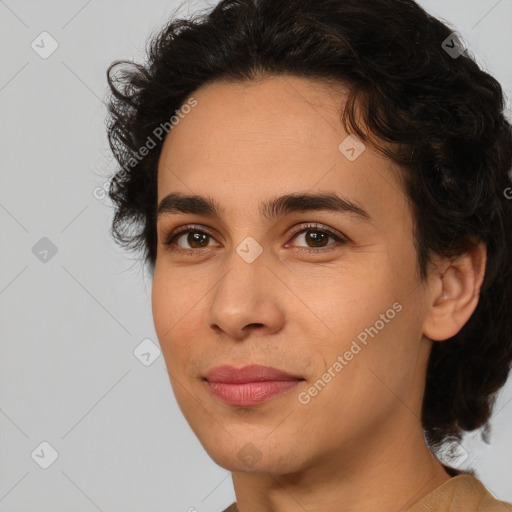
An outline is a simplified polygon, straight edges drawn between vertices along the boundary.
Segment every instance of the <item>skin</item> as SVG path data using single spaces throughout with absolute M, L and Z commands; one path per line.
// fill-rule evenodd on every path
M 158 167 L 158 202 L 172 191 L 213 197 L 226 212 L 220 219 L 193 214 L 165 213 L 157 219 L 158 245 L 152 292 L 152 308 L 155 327 L 179 407 L 208 454 L 217 464 L 231 471 L 240 512 L 369 511 L 403 511 L 450 478 L 425 444 L 420 418 L 426 368 L 433 340 L 444 340 L 459 331 L 476 307 L 485 265 L 485 250 L 482 246 L 452 261 L 434 257 L 428 280 L 420 280 L 413 237 L 413 220 L 410 206 L 397 178 L 397 167 L 369 144 L 355 161 L 349 161 L 337 147 L 347 136 L 338 119 L 345 92 L 342 87 L 283 74 L 244 83 L 215 82 L 193 92 L 198 104 L 168 133 Z M 238 367 L 254 363 L 278 368 L 306 379 L 295 388 L 257 406 L 243 408 L 226 405 L 213 396 L 203 378 L 208 369 L 224 363 Z M 282 194 L 296 192 L 336 192 L 364 207 L 373 220 L 365 222 L 354 215 L 320 211 L 292 213 L 270 222 L 259 214 L 258 203 Z M 358 334 L 374 324 L 397 301 L 402 308 L 307 405 L 298 400 L 350 347 Z M 335 249 L 308 255 L 299 248 L 319 247 L 306 231 L 293 237 L 294 230 L 315 222 L 349 238 L 345 244 L 330 238 L 320 245 Z M 200 246 L 183 234 L 173 247 L 192 249 L 194 255 L 175 252 L 163 243 L 170 232 L 191 223 L 211 234 Z M 264 250 L 256 260 L 248 264 L 235 250 L 248 235 L 254 238 Z M 252 465 L 238 454 L 252 454 Z

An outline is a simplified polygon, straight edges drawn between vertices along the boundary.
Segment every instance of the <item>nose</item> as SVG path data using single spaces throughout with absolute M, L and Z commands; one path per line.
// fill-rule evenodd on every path
M 284 309 L 284 304 L 286 300 L 286 288 L 269 267 L 267 260 L 263 254 L 250 263 L 235 252 L 226 264 L 225 268 L 212 293 L 207 296 L 208 300 L 206 318 L 208 327 L 219 333 L 238 340 L 243 339 L 257 331 L 260 336 L 275 333 L 282 329 L 285 316 Z

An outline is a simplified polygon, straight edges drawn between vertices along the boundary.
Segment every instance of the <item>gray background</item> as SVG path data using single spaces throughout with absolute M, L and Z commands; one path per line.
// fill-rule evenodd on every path
M 235 499 L 229 471 L 214 465 L 186 423 L 173 396 L 153 326 L 150 300 L 151 282 L 138 262 L 115 246 L 108 233 L 112 212 L 101 188 L 114 167 L 105 136 L 105 70 L 114 59 L 127 58 L 142 61 L 147 38 L 164 24 L 179 3 L 171 0 L 136 1 L 100 0 L 46 1 L 0 0 L 0 36 L 1 40 L 0 93 L 1 186 L 0 191 L 0 512 L 121 511 L 219 511 Z M 512 0 L 424 0 L 419 2 L 430 12 L 452 23 L 462 34 L 481 65 L 494 74 L 510 97 L 512 80 L 510 61 Z M 512 386 L 511 381 L 500 393 L 492 421 L 493 429 L 490 446 L 482 442 L 477 432 L 466 438 L 460 450 L 459 466 L 474 465 L 480 478 L 499 499 L 512 500 Z M 44 30 L 50 33 L 60 46 L 45 60 L 30 45 Z M 185 2 L 179 13 L 192 12 L 205 2 Z M 51 462 L 51 448 L 40 443 L 47 442 L 59 455 L 46 470 L 40 466 Z M 150 353 L 137 359 L 133 351 L 147 339 L 140 352 Z

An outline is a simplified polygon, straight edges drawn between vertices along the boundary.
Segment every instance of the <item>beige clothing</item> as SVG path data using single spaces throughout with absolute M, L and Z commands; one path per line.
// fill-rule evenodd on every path
M 402 512 L 512 512 L 512 504 L 498 500 L 492 495 L 478 479 L 470 474 L 461 474 L 452 478 L 425 496 L 412 507 Z M 234 503 L 222 512 L 240 512 L 235 503 Z

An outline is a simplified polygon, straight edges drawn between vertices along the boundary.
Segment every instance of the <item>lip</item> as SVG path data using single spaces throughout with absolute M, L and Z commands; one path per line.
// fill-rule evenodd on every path
M 274 368 L 258 365 L 252 365 L 237 369 L 228 365 L 223 365 L 212 369 L 207 373 L 205 381 L 213 395 L 228 405 L 237 406 L 253 406 L 263 403 L 280 394 L 293 388 L 305 379 Z
M 259 365 L 249 365 L 238 369 L 229 365 L 222 365 L 212 369 L 204 376 L 209 383 L 218 382 L 236 384 L 241 384 L 253 382 L 272 381 L 289 381 L 304 380 L 303 377 L 291 374 L 275 368 Z

